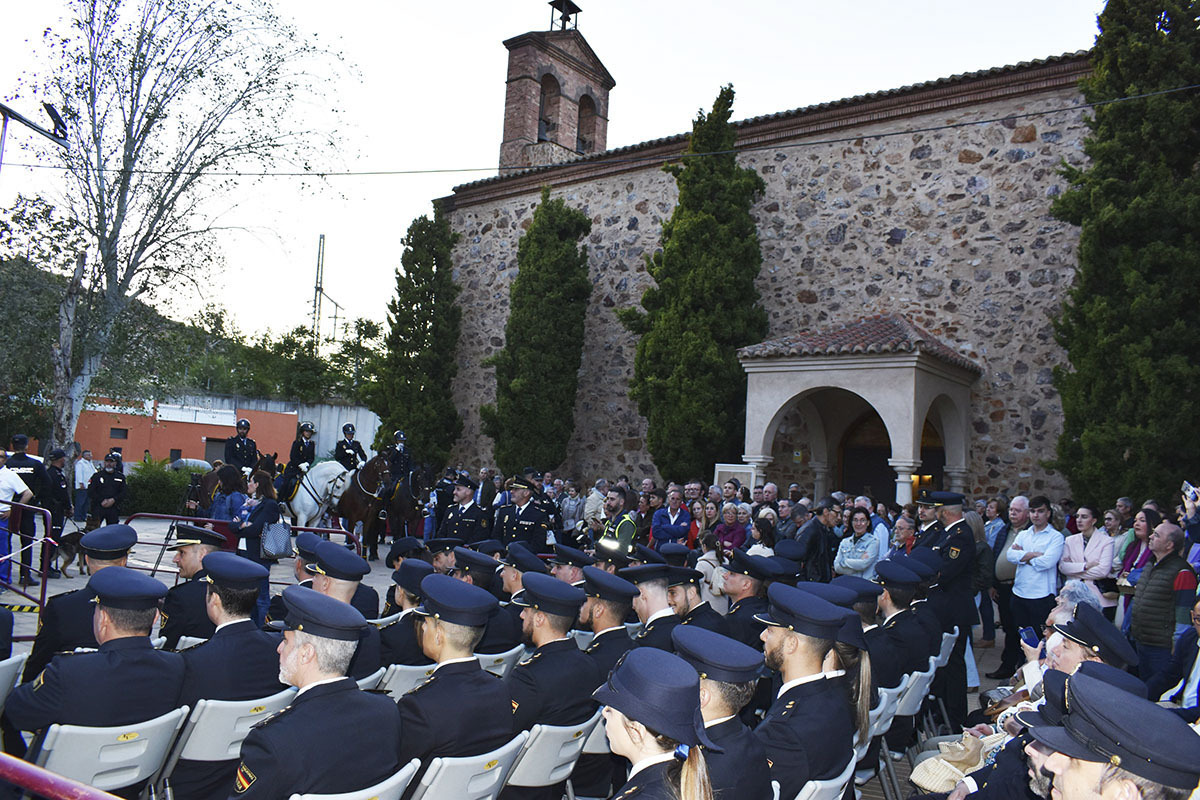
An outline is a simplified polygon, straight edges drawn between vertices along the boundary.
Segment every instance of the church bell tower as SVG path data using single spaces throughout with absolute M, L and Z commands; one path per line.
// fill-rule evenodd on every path
M 501 176 L 510 170 L 560 163 L 606 149 L 609 93 L 616 83 L 578 30 L 577 18 L 581 10 L 572 0 L 551 0 L 551 30 L 528 32 L 503 42 L 509 53 L 504 124 L 499 164 Z

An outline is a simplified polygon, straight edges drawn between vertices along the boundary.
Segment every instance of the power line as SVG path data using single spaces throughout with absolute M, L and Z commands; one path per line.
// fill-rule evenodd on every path
M 665 158 L 659 155 L 608 157 L 598 155 L 606 164 L 628 164 L 662 162 L 702 157 L 822 146 L 871 139 L 881 139 L 950 130 L 1021 119 L 1037 118 L 1084 108 L 1097 108 L 1110 105 L 1200 89 L 1200 83 L 1100 101 L 1019 114 L 1012 114 L 984 119 L 861 135 L 857 134 L 848 136 L 788 143 L 770 144 L 696 153 L 679 153 Z M 336 178 L 343 177 L 376 177 L 484 172 L 493 172 L 498 169 L 495 165 L 484 167 L 468 167 L 377 170 L 275 171 L 251 172 L 227 171 L 187 172 L 145 169 L 125 170 L 101 167 L 100 172 L 160 175 L 203 175 L 217 177 L 265 178 L 274 177 Z M 9 163 L 8 166 L 35 169 L 68 170 L 68 166 L 47 164 Z M 527 171 L 531 167 L 499 167 L 500 171 Z M 580 162 L 564 162 L 556 166 Z

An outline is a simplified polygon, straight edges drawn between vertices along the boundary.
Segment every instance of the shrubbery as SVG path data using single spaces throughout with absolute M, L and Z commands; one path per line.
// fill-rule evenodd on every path
M 143 464 L 126 464 L 127 495 L 121 506 L 122 515 L 140 512 L 173 514 L 179 512 L 183 505 L 192 473 L 204 470 L 167 470 L 167 459 Z

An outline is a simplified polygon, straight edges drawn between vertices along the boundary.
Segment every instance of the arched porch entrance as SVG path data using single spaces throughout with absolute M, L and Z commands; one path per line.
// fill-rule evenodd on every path
M 970 386 L 983 370 L 902 316 L 882 316 L 864 319 L 837 329 L 772 340 L 740 350 L 739 357 L 748 377 L 746 435 L 744 461 L 779 482 L 795 480 L 821 496 L 835 488 L 910 502 L 915 484 L 964 490 L 967 477 Z

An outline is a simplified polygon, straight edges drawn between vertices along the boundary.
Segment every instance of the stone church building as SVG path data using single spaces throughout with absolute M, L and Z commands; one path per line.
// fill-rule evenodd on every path
M 1050 216 L 1050 203 L 1065 187 L 1058 165 L 1082 163 L 1086 108 L 1077 83 L 1090 72 L 1086 53 L 1082 52 L 934 80 L 737 122 L 740 164 L 758 171 L 767 188 L 754 207 L 764 264 L 756 282 L 770 321 L 768 339 L 738 353 L 748 377 L 744 462 L 770 481 L 800 483 L 809 494 L 839 488 L 907 502 L 918 485 L 972 492 L 1064 492 L 1066 481 L 1040 464 L 1053 456 L 1061 425 L 1061 402 L 1051 383 L 1052 369 L 1065 358 L 1052 333 L 1052 320 L 1073 277 L 1078 230 Z M 645 447 L 646 422 L 627 395 L 637 341 L 618 323 L 615 310 L 635 305 L 651 280 L 645 265 L 678 198 L 674 179 L 660 168 L 687 147 L 687 134 L 606 150 L 609 94 L 616 83 L 578 30 L 566 26 L 510 38 L 505 117 L 498 176 L 460 186 L 441 201 L 460 240 L 453 256 L 463 315 L 454 398 L 465 424 L 453 458 L 475 465 L 492 463 L 492 441 L 481 433 L 478 406 L 495 398 L 495 373 L 481 362 L 502 347 L 519 237 L 528 226 L 543 186 L 590 216 L 594 225 L 586 242 L 593 286 L 566 474 L 590 483 L 600 476 L 658 474 Z M 720 286 L 713 286 L 712 303 L 721 303 Z

